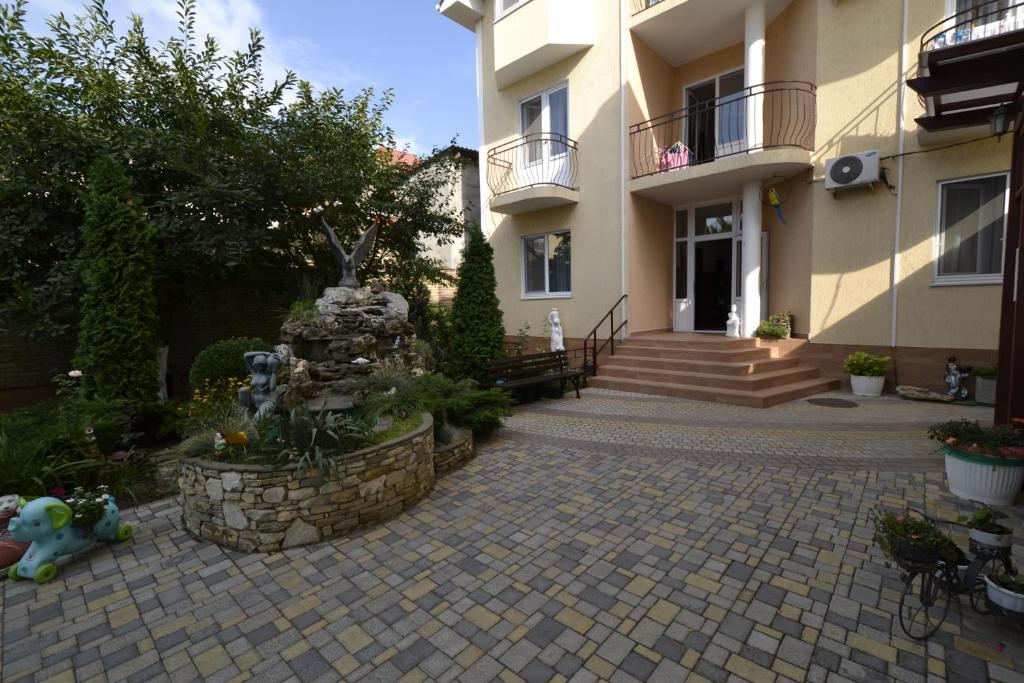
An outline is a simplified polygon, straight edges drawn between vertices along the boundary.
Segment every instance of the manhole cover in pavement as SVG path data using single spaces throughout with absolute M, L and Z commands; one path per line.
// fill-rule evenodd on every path
M 854 408 L 859 405 L 855 402 L 843 399 L 829 398 L 818 398 L 816 399 L 807 399 L 807 402 L 813 405 L 824 407 L 837 408 Z

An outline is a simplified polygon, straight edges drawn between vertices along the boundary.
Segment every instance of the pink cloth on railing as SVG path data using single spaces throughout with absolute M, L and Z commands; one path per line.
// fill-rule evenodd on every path
M 689 149 L 685 146 L 673 146 L 660 151 L 659 158 L 659 171 L 664 172 L 686 167 L 689 163 Z

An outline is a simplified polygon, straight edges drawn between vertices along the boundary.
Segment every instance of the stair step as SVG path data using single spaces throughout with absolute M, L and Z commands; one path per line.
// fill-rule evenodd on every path
M 604 363 L 633 368 L 649 368 L 734 376 L 741 375 L 751 375 L 769 371 L 796 367 L 799 362 L 796 358 L 769 358 L 735 362 L 712 360 L 699 360 L 691 359 L 688 354 L 681 354 L 677 357 L 650 357 L 621 355 L 617 353 L 600 364 L 603 370 Z
M 619 378 L 665 383 L 739 390 L 748 392 L 797 383 L 803 381 L 817 378 L 821 373 L 817 368 L 801 366 L 766 371 L 751 375 L 728 375 L 716 373 L 630 367 L 611 360 L 599 366 L 599 376 L 609 376 Z
M 678 340 L 672 339 L 651 338 L 642 336 L 633 337 L 626 343 L 649 347 L 683 349 L 700 349 L 713 348 L 733 350 L 755 348 L 759 347 L 758 339 L 744 338 L 731 338 L 718 335 L 707 335 L 703 338 L 696 336 Z
M 675 383 L 613 377 L 601 374 L 587 380 L 591 386 L 615 390 L 713 402 L 752 407 L 763 408 L 836 389 L 841 385 L 838 379 L 821 378 L 809 379 L 780 386 L 753 391 L 679 384 Z
M 776 357 L 777 352 L 775 348 L 762 347 L 744 348 L 732 350 L 712 346 L 708 348 L 686 349 L 650 346 L 628 342 L 615 347 L 615 356 L 626 356 L 635 357 L 695 360 L 705 360 L 723 362 L 737 362 L 767 359 Z

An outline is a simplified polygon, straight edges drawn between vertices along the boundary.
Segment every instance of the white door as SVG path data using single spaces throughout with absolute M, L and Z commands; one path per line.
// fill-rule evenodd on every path
M 693 252 L 691 246 L 693 242 L 690 237 L 690 211 L 686 209 L 680 209 L 675 212 L 675 227 L 673 243 L 673 331 L 693 331 L 693 307 L 690 295 L 692 288 L 691 280 Z
M 718 108 L 716 142 L 716 151 L 718 157 L 730 155 L 744 150 L 746 145 L 746 100 L 744 96 L 744 71 L 741 69 L 718 77 Z
M 682 124 L 688 146 L 697 163 L 708 161 L 740 152 L 746 148 L 746 103 L 744 87 L 744 71 L 742 68 L 724 74 L 705 82 L 684 88 L 683 105 L 691 113 Z
M 563 86 L 527 99 L 520 103 L 520 125 L 524 143 L 520 157 L 520 172 L 524 180 L 519 186 L 524 187 L 542 184 L 571 185 L 572 178 L 567 146 L 564 141 L 568 139 L 568 111 L 567 88 Z

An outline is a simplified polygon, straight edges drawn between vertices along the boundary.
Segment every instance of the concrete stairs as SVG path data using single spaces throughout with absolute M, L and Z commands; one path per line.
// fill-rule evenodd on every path
M 779 357 L 778 349 L 754 339 L 737 339 L 716 335 L 682 334 L 659 334 L 648 336 L 638 335 L 621 344 L 616 344 L 615 355 L 604 358 L 598 368 L 599 374 L 588 380 L 590 386 L 625 391 L 762 408 L 839 388 L 839 379 L 822 378 L 819 369 L 800 365 L 796 358 Z

